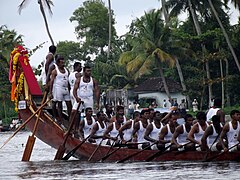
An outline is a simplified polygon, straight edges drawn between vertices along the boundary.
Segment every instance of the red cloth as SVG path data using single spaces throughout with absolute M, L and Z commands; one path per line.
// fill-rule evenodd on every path
M 19 57 L 19 61 L 23 70 L 24 74 L 25 77 L 30 91 L 31 96 L 32 95 L 42 95 L 42 92 L 40 88 L 36 78 L 30 65 L 26 56 L 20 55 Z

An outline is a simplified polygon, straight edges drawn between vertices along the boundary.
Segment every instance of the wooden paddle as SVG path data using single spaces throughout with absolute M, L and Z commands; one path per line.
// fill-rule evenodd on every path
M 132 154 L 116 162 L 118 163 L 122 163 L 131 158 L 135 156 L 148 149 L 154 145 L 155 144 L 159 142 L 153 142 L 155 143 L 148 145 L 150 146 L 147 146 L 143 149 Z
M 81 103 L 82 102 L 78 103 L 78 106 L 76 111 L 74 113 L 72 117 L 71 115 L 70 124 L 70 125 L 66 134 L 65 134 L 63 142 L 59 147 L 55 156 L 54 160 L 61 160 L 63 157 L 66 150 L 66 147 L 65 146 L 68 138 L 72 129 L 74 124 L 75 118 L 77 114 L 81 104 Z
M 174 151 L 178 149 L 177 147 L 175 148 L 173 148 L 168 151 L 165 151 L 170 147 L 171 147 L 172 144 L 171 144 L 165 148 L 161 151 L 161 150 L 153 155 L 146 159 L 145 161 L 147 161 L 147 162 L 152 160 L 155 159 L 155 158 L 167 153 Z M 192 142 L 188 142 L 182 145 L 182 147 L 184 147 Z M 182 152 L 184 151 L 180 151 L 178 152 Z
M 106 153 L 104 157 L 108 155 L 115 144 L 115 143 L 118 139 L 118 136 L 121 134 L 118 133 L 116 137 L 117 139 L 113 141 L 107 153 Z M 102 157 L 101 159 L 98 161 L 102 161 Z
M 146 162 L 151 161 L 165 152 L 169 152 L 167 151 L 165 151 L 173 145 L 174 144 L 171 144 L 169 145 L 162 150 L 160 150 L 149 157 L 144 161 L 148 161 Z
M 240 144 L 240 142 L 238 142 L 238 143 L 227 149 L 227 151 L 220 152 L 220 153 L 209 158 L 204 161 L 205 162 L 209 162 L 215 159 L 216 159 L 230 150 L 234 148 Z
M 95 154 L 101 145 L 104 139 L 102 139 L 99 144 L 93 152 L 89 158 L 88 161 L 91 161 L 92 158 Z
M 84 144 L 86 140 L 91 136 L 89 134 L 89 136 L 82 140 L 83 141 L 79 144 L 73 149 L 65 156 L 61 159 L 63 160 L 67 160 L 72 156 L 73 156 L 76 151 L 80 148 L 82 144 Z
M 26 121 L 25 120 L 23 124 L 16 129 L 12 136 L 8 138 L 0 148 L 0 149 L 6 145 L 20 130 L 25 127 L 28 122 L 43 108 L 49 101 L 46 102 L 37 109 L 37 111 L 35 111 Z
M 42 108 L 38 113 L 38 114 L 33 130 L 32 135 L 28 137 L 28 140 L 23 154 L 22 161 L 29 161 L 30 159 L 34 144 L 35 144 L 36 137 L 35 136 L 35 132 L 36 132 L 39 120 L 42 110 Z M 45 91 L 44 94 L 41 104 L 41 106 L 43 105 L 46 100 L 47 96 L 47 91 Z
M 114 150 L 110 153 L 109 153 L 99 160 L 101 162 L 103 162 L 105 160 L 117 151 L 121 148 L 123 147 L 134 146 L 132 145 L 145 144 L 143 143 L 127 143 L 125 144 L 116 144 L 112 147 L 118 147 L 118 148 Z
M 215 144 L 218 139 L 220 135 L 220 132 L 216 137 L 215 139 L 208 150 L 207 151 L 204 157 L 204 160 L 206 160 L 208 156 L 211 151 L 212 146 Z

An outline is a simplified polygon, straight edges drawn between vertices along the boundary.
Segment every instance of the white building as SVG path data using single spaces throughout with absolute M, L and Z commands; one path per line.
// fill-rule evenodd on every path
M 145 99 L 150 103 L 155 100 L 158 107 L 163 107 L 163 105 L 164 99 L 165 99 L 167 103 L 167 107 L 169 107 L 172 105 L 171 104 L 167 95 L 161 78 L 159 77 L 153 77 L 155 78 L 150 78 L 145 81 L 136 88 L 135 87 L 134 92 L 138 95 L 138 99 L 141 100 L 141 99 Z M 171 97 L 174 101 L 177 100 L 178 106 L 181 102 L 184 98 L 186 102 L 186 96 L 182 94 L 182 89 L 181 84 L 173 80 L 166 78 L 166 79 L 170 94 Z

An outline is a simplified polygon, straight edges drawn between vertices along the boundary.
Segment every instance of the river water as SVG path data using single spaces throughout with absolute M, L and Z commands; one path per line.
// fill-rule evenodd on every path
M 127 163 L 120 164 L 114 163 L 92 163 L 80 161 L 73 158 L 68 161 L 53 161 L 56 151 L 56 150 L 37 139 L 35 143 L 30 162 L 22 162 L 21 160 L 22 156 L 28 136 L 32 134 L 29 132 L 20 132 L 8 143 L 0 150 L 0 180 L 32 179 L 88 179 L 135 179 L 139 180 L 144 179 L 176 179 L 174 180 L 183 179 L 213 179 L 217 180 L 224 179 L 232 179 L 236 180 L 240 178 L 240 174 L 238 170 L 240 169 L 240 163 L 234 162 L 220 162 L 216 163 L 210 162 L 158 162 L 149 162 Z M 7 138 L 11 136 L 13 132 L 0 133 L 0 146 L 5 142 Z

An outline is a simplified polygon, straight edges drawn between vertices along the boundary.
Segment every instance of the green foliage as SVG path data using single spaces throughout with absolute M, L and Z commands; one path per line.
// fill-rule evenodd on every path
M 108 9 L 106 8 L 104 3 L 100 0 L 89 0 L 84 2 L 83 1 L 83 6 L 79 7 L 78 9 L 74 11 L 73 15 L 70 19 L 71 22 L 77 22 L 77 26 L 75 27 L 75 31 L 80 41 L 81 47 L 83 51 L 85 57 L 89 54 L 99 54 L 99 53 L 103 54 L 103 48 L 108 45 Z M 112 38 L 113 40 L 116 36 L 116 32 L 114 27 L 115 21 L 113 17 L 113 11 L 112 14 Z
M 57 54 L 58 54 L 62 55 L 65 59 L 66 66 L 69 67 L 71 62 L 75 61 L 73 60 L 79 60 L 77 61 L 83 60 L 87 60 L 85 59 L 84 59 L 82 49 L 80 48 L 80 44 L 76 42 L 70 41 L 59 41 L 57 45 Z

